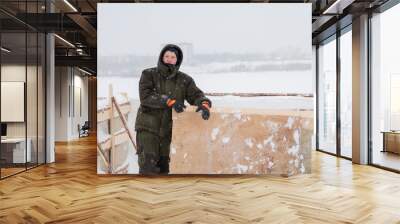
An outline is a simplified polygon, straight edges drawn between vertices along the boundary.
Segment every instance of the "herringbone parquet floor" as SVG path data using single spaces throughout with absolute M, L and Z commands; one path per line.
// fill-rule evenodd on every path
M 366 223 L 377 224 L 400 223 L 400 175 L 372 167 L 355 165 L 348 161 L 318 152 L 313 152 L 313 173 L 309 175 L 297 176 L 289 178 L 266 176 L 181 176 L 158 177 L 120 176 L 97 176 L 96 171 L 96 146 L 94 136 L 67 144 L 56 144 L 56 163 L 39 167 L 24 173 L 0 181 L 0 223 L 180 223 L 331 223 Z

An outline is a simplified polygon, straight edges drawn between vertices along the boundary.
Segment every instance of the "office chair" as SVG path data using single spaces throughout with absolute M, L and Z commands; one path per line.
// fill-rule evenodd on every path
M 79 130 L 79 138 L 82 137 L 87 137 L 89 135 L 89 131 L 90 127 L 89 121 L 85 121 L 85 122 L 82 127 L 79 127 L 81 125 L 78 125 Z

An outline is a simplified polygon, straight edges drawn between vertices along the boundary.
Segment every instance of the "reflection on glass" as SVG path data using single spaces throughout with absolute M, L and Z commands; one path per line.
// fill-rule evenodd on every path
M 319 77 L 319 85 L 318 89 L 319 95 L 318 103 L 319 109 L 319 118 L 318 125 L 319 123 L 318 138 L 319 149 L 327 152 L 336 153 L 336 41 L 334 38 L 333 40 L 323 45 L 318 48 L 319 64 L 319 69 L 318 73 Z
M 45 72 L 44 68 L 46 55 L 45 50 L 45 35 L 39 31 L 14 21 L 10 16 L 0 13 L 0 17 L 10 22 L 8 27 L 12 27 L 12 31 L 2 26 L 1 33 L 1 94 L 1 108 L 2 139 L 0 147 L 0 156 L 1 178 L 8 176 L 46 162 L 45 161 Z M 31 13 L 45 13 L 45 0 L 25 2 L 17 1 L 1 1 L 0 7 L 5 7 L 13 10 L 16 14 Z
M 24 114 L 24 107 L 26 80 L 26 54 L 25 33 L 2 33 L 1 38 L 1 43 L 3 48 L 5 47 L 10 51 L 1 51 L 2 56 L 1 61 L 1 121 L 4 131 L 1 142 L 1 153 L 2 169 L 1 171 L 2 177 L 8 176 L 25 170 L 26 162 L 31 160 L 31 152 L 29 146 L 27 151 L 26 138 L 26 124 Z
M 28 32 L 27 35 L 27 71 L 27 109 L 27 138 L 28 148 L 31 151 L 30 156 L 30 160 L 27 164 L 27 168 L 33 167 L 37 165 L 37 103 L 37 72 L 38 74 L 37 65 L 38 60 L 37 55 L 37 32 Z

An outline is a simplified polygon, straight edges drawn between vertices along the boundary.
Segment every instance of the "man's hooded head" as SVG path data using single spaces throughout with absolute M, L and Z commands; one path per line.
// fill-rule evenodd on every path
M 183 59 L 183 55 L 182 51 L 177 45 L 171 44 L 167 44 L 161 51 L 159 56 L 158 63 L 158 68 L 162 74 L 169 77 L 173 77 L 176 73 L 178 71 Z M 174 65 L 164 63 L 163 60 L 164 54 L 168 51 L 175 53 L 175 54 L 177 58 L 176 64 Z

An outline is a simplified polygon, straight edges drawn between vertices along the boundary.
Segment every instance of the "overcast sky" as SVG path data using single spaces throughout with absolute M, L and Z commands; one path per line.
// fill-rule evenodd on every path
M 295 46 L 311 52 L 311 4 L 240 3 L 126 3 L 98 3 L 98 42 L 99 56 L 134 54 L 139 55 L 158 55 L 161 44 L 170 43 L 188 42 L 193 43 L 195 53 L 220 53 L 224 52 L 241 53 L 267 53 L 281 47 Z

